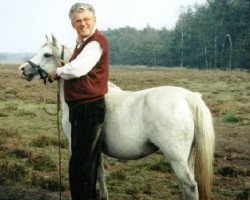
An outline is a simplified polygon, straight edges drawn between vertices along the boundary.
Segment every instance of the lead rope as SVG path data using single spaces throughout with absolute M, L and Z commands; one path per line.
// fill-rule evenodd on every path
M 57 80 L 57 123 L 58 141 L 59 145 L 58 146 L 58 153 L 59 171 L 59 200 L 61 200 L 62 196 L 62 177 L 61 160 L 61 142 L 60 125 L 60 115 L 59 117 L 60 109 L 60 80 Z M 63 66 L 64 64 L 63 59 L 64 61 L 64 49 L 65 49 L 64 45 L 62 45 L 62 49 L 60 57 L 60 62 L 57 58 L 58 64 L 57 66 Z
M 48 88 L 45 90 L 45 94 L 43 98 L 43 106 L 44 110 L 48 115 L 52 115 L 53 116 L 57 115 L 59 111 L 58 110 L 54 113 L 50 111 L 49 110 L 46 106 L 46 100 Z M 59 87 L 58 85 L 57 87 Z M 60 102 L 60 99 L 59 100 Z
M 57 118 L 57 127 L 58 145 L 58 162 L 59 166 L 58 170 L 59 176 L 59 200 L 61 200 L 62 194 L 61 190 L 62 188 L 62 181 L 61 158 L 61 142 L 60 125 L 60 82 L 58 79 L 57 84 L 57 106 L 56 113 L 53 113 L 49 111 L 46 107 L 46 101 L 44 96 L 43 100 L 44 98 L 44 109 L 47 114 L 55 116 L 56 114 Z M 46 89 L 45 96 L 47 96 L 47 90 L 49 89 Z
M 61 142 L 60 125 L 60 115 L 59 117 L 60 109 L 60 80 L 57 80 L 57 123 L 58 141 L 58 161 L 59 166 L 58 170 L 59 176 L 59 200 L 61 200 L 62 196 L 62 178 L 61 161 Z M 62 49 L 61 54 L 59 58 L 56 56 L 57 64 L 57 66 L 62 66 L 62 62 L 64 59 L 64 45 L 62 45 Z M 53 50 L 53 55 L 58 55 L 54 53 L 54 47 Z
M 59 117 L 60 111 L 60 81 L 57 81 L 57 125 L 58 141 L 58 153 L 59 157 L 58 155 L 59 169 L 58 168 L 59 172 L 59 200 L 61 200 L 62 192 L 61 193 L 62 185 L 62 180 L 61 163 L 61 142 L 60 125 L 60 115 Z

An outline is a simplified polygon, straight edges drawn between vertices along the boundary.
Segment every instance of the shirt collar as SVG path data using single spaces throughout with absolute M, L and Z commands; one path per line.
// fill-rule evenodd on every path
M 76 40 L 77 45 L 79 45 L 83 43 L 84 42 L 95 33 L 96 29 L 96 26 L 95 28 L 94 26 L 93 31 L 88 37 L 84 38 L 83 39 L 78 36 Z

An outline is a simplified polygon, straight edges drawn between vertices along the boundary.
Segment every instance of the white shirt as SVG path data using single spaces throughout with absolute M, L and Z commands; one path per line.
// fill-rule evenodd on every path
M 96 64 L 99 60 L 102 54 L 103 50 L 99 42 L 95 41 L 92 41 L 86 45 L 76 59 L 72 60 L 70 63 L 66 64 L 62 67 L 58 67 L 56 73 L 57 71 L 57 75 L 66 80 L 75 79 L 73 78 L 78 78 L 87 74 Z

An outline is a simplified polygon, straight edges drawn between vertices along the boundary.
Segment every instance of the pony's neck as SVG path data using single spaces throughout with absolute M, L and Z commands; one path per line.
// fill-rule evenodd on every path
M 67 63 L 69 62 L 69 60 L 71 57 L 73 53 L 73 49 L 67 46 L 63 47 L 65 48 L 64 51 L 64 62 Z

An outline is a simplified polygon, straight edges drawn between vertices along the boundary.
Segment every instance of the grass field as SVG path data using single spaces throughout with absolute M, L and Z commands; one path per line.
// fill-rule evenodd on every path
M 50 84 L 46 88 L 39 79 L 30 83 L 20 79 L 17 75 L 17 65 L 0 64 L 0 195 L 0 200 L 58 199 L 59 182 L 58 177 L 58 148 L 56 118 L 45 113 L 43 107 L 43 99 L 46 98 L 46 106 L 55 112 L 56 107 L 56 84 Z M 250 88 L 250 74 L 246 72 L 234 71 L 205 70 L 170 68 L 156 68 L 113 66 L 110 71 L 110 80 L 125 90 L 137 90 L 164 85 L 173 85 L 183 87 L 203 94 L 203 98 L 213 114 L 216 134 L 216 146 L 214 166 L 213 193 L 213 200 L 248 200 L 250 188 Z M 181 199 L 181 194 L 178 181 L 169 164 L 163 157 L 162 153 L 158 152 L 144 159 L 126 162 L 106 157 L 105 166 L 107 173 L 107 184 L 111 200 L 159 200 L 166 199 L 170 200 Z M 62 162 L 63 178 L 62 183 L 63 199 L 69 199 L 68 172 L 68 144 L 64 136 L 61 144 L 62 150 Z

